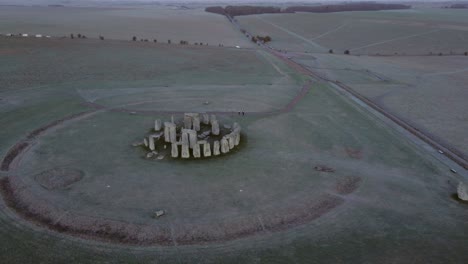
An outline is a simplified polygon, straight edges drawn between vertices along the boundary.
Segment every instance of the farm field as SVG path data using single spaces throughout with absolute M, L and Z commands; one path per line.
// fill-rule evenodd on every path
M 64 36 L 68 37 L 71 33 L 78 34 L 83 34 L 89 38 L 97 38 L 101 35 L 108 39 L 131 40 L 134 35 L 139 39 L 148 39 L 151 43 L 155 38 L 160 42 L 166 42 L 171 39 L 176 44 L 181 40 L 185 40 L 191 43 L 201 43 L 217 46 L 221 44 L 228 46 L 248 46 L 252 45 L 245 39 L 240 37 L 240 33 L 230 26 L 229 22 L 223 17 L 204 12 L 202 8 L 187 9 L 179 9 L 169 6 L 153 6 L 106 7 L 24 7 L 2 6 L 0 10 L 0 33 L 6 34 L 11 33 L 20 33 L 48 35 L 60 37 Z M 207 26 L 211 30 L 206 30 Z
M 195 10 L 175 10 L 176 14 L 143 9 L 101 9 L 66 9 L 64 15 L 53 14 L 50 21 L 65 21 L 54 32 L 87 28 L 89 36 L 101 34 L 91 25 L 98 22 L 110 31 L 105 40 L 87 39 L 0 37 L 0 138 L 0 262 L 11 263 L 461 263 L 467 262 L 468 204 L 456 199 L 456 189 L 464 174 L 452 173 L 448 166 L 401 132 L 327 83 L 315 80 L 292 66 L 291 62 L 247 41 L 225 18 Z M 273 44 L 292 48 L 285 56 L 318 73 L 340 80 L 388 109 L 455 145 L 468 143 L 460 131 L 466 128 L 464 74 L 467 66 L 465 56 L 414 56 L 410 57 L 348 56 L 328 53 L 328 44 L 302 41 L 307 38 L 296 32 L 274 38 Z M 215 114 L 225 130 L 236 122 L 242 127 L 240 146 L 229 153 L 204 159 L 177 159 L 161 155 L 170 144 L 158 145 L 159 157 L 148 158 L 148 149 L 133 144 L 154 131 L 155 119 L 182 124 L 185 111 Z M 193 36 L 224 40 L 225 47 L 138 42 L 128 41 L 137 27 L 141 35 L 159 31 L 166 38 L 187 32 L 187 41 Z M 5 18 L 5 14 L 14 14 L 15 6 L 11 12 L 0 13 L 0 19 L 35 31 L 47 13 L 31 7 L 31 22 L 20 22 L 18 17 Z M 147 20 L 154 24 L 159 18 L 165 26 L 170 20 L 193 24 L 193 28 L 169 27 L 139 28 Z M 434 17 L 452 25 L 464 19 L 455 15 L 448 20 L 443 16 Z M 332 28 L 317 25 L 313 34 Z M 433 104 L 444 99 L 436 114 Z M 110 21 L 121 23 L 114 33 Z M 368 14 L 356 13 L 366 19 L 377 19 Z M 217 23 L 212 32 L 205 23 Z M 87 19 L 76 24 L 72 18 Z M 437 87 L 448 84 L 443 93 Z M 401 22 L 409 19 L 403 11 Z M 153 217 L 161 209 L 165 215 Z M 305 53 L 301 46 L 315 53 Z M 338 21 L 332 14 L 329 22 Z M 283 34 L 285 30 L 272 26 Z M 178 13 L 193 12 L 192 16 Z
M 455 151 L 466 160 L 468 156 L 468 142 L 466 136 L 468 113 L 465 100 L 468 95 L 466 88 L 468 63 L 464 53 L 468 51 L 468 12 L 464 10 L 422 9 L 369 12 L 348 12 L 324 14 L 301 13 L 303 14 L 258 15 L 238 17 L 239 23 L 252 34 L 271 35 L 273 40 L 269 45 L 274 48 L 288 51 L 288 56 L 304 66 L 333 80 L 337 80 L 351 87 L 391 113 L 406 121 Z M 342 55 L 347 48 L 351 52 L 350 56 Z M 331 48 L 334 54 L 328 53 Z
M 466 101 L 468 94 L 466 87 L 468 66 L 468 62 L 465 56 L 449 56 L 435 57 L 431 56 L 391 57 L 349 56 L 339 55 L 325 55 L 315 54 L 313 58 L 309 56 L 297 57 L 297 61 L 317 72 L 331 79 L 345 83 L 389 111 L 395 114 L 454 149 L 455 149 L 468 160 L 468 143 L 466 133 L 468 126 L 468 108 Z
M 468 39 L 468 10 L 419 9 L 383 11 L 371 12 L 349 12 L 318 14 L 309 13 L 287 14 L 267 14 L 236 17 L 240 25 L 255 35 L 270 35 L 274 41 L 268 44 L 277 49 L 292 51 L 319 53 L 327 53 L 331 48 L 336 53 L 343 54 L 344 50 L 349 50 L 351 54 L 386 55 L 402 54 L 409 55 L 424 55 L 441 53 L 446 54 L 461 54 L 467 51 Z

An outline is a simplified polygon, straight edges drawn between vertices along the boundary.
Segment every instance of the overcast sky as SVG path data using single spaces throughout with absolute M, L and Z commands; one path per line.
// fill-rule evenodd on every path
M 122 3 L 126 4 L 133 3 L 154 3 L 158 2 L 163 3 L 189 3 L 193 2 L 216 3 L 222 3 L 222 5 L 241 3 L 253 3 L 257 2 L 266 3 L 281 3 L 285 4 L 300 3 L 316 3 L 339 2 L 353 2 L 364 1 L 362 0 L 300 0 L 286 0 L 288 1 L 280 0 L 0 0 L 0 4 L 17 5 L 37 5 L 60 4 L 68 6 L 94 5 L 113 4 L 118 4 Z M 457 2 L 458 1 L 463 2 L 467 2 L 468 0 L 450 0 L 446 1 L 440 0 L 407 0 L 406 2 Z M 373 0 L 379 2 L 405 2 L 404 0 Z
M 225 3 L 246 2 L 260 2 L 264 3 L 273 2 L 285 3 L 292 2 L 306 2 L 315 3 L 336 2 L 367 1 L 365 0 L 302 0 L 243 0 L 0 0 L 0 3 L 14 3 L 41 4 L 51 2 L 57 3 L 61 3 L 65 5 L 71 5 L 86 2 L 93 3 L 91 2 L 100 3 L 98 2 L 104 3 L 115 2 L 113 3 L 125 2 L 129 3 L 130 2 L 140 3 L 145 2 L 170 2 L 174 3 L 203 2 L 221 2 Z M 449 0 L 445 1 L 441 0 L 407 0 L 407 2 L 447 2 L 464 1 L 462 0 Z M 403 2 L 406 0 L 372 0 L 379 2 Z

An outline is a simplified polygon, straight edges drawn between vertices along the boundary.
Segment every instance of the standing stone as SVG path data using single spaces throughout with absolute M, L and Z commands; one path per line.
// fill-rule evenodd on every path
M 210 117 L 210 120 L 211 124 L 213 121 L 217 121 L 216 117 L 213 113 Z
M 148 146 L 149 144 L 149 149 L 153 151 L 155 150 L 155 146 L 154 137 L 150 135 L 148 139 L 149 139 Z
M 144 141 L 145 148 L 146 147 L 150 146 L 149 145 L 147 138 L 145 136 Z
M 210 145 L 208 142 L 205 142 L 203 145 L 203 149 L 204 157 L 209 157 L 211 156 L 211 152 Z
M 170 134 L 170 142 L 172 143 L 176 143 L 177 139 L 176 125 L 173 123 L 172 122 L 170 128 L 169 126 Z
M 189 143 L 191 149 L 192 147 L 192 150 L 197 143 L 197 132 L 194 130 L 188 130 L 189 136 Z
M 188 158 L 190 157 L 189 146 L 190 145 L 184 145 L 183 143 L 182 148 L 182 152 L 181 154 L 182 158 Z
M 172 143 L 171 155 L 173 158 L 177 158 L 179 154 L 178 153 L 178 144 L 176 143 Z
M 219 124 L 217 120 L 211 120 L 212 130 L 212 134 L 215 135 L 219 135 L 220 131 L 219 128 Z
M 218 141 L 214 141 L 213 150 L 213 155 L 216 155 L 214 156 L 220 155 L 220 142 Z
M 240 130 L 236 130 L 235 133 L 235 146 L 237 146 L 241 143 L 240 142 L 241 137 Z
M 200 129 L 200 115 L 197 113 L 196 113 L 192 115 L 192 122 L 193 128 L 195 131 L 199 131 Z
M 174 125 L 175 124 L 174 117 L 175 116 L 171 115 L 171 121 Z
M 189 145 L 189 133 L 187 129 L 182 129 L 181 141 L 183 145 Z
M 236 122 L 234 122 L 232 126 L 232 130 L 234 131 L 239 128 L 240 130 L 240 125 Z
M 192 129 L 192 118 L 191 114 L 187 113 L 185 113 L 184 116 L 184 128 L 187 129 Z
M 168 122 L 164 122 L 164 136 L 165 142 L 171 142 L 170 135 L 170 125 L 173 123 Z
M 233 149 L 235 145 L 235 143 L 234 134 L 232 133 L 228 135 L 227 136 L 228 143 L 229 145 L 229 149 Z
M 229 152 L 229 143 L 227 139 L 225 138 L 227 137 L 223 137 L 221 141 L 221 152 L 224 154 Z
M 464 182 L 460 182 L 457 189 L 458 198 L 464 201 L 468 201 L 468 185 L 463 183 Z
M 193 155 L 195 158 L 199 158 L 201 157 L 200 148 L 200 144 L 195 144 L 193 148 Z
M 162 127 L 162 123 L 161 120 L 157 119 L 156 121 L 155 119 L 154 130 L 156 131 L 160 131 Z
M 208 114 L 204 113 L 202 115 L 202 122 L 203 124 L 208 125 L 210 123 L 210 119 Z

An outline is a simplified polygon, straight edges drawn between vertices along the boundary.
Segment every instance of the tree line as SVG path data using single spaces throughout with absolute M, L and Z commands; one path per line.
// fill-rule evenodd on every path
M 231 17 L 246 15 L 274 13 L 289 13 L 302 12 L 325 13 L 349 11 L 370 11 L 387 10 L 408 9 L 412 6 L 401 4 L 389 4 L 370 2 L 358 2 L 356 3 L 348 3 L 340 4 L 305 6 L 290 6 L 283 9 L 279 7 L 269 6 L 255 6 L 251 5 L 233 6 L 227 6 L 223 8 L 222 6 L 213 6 L 205 8 L 205 12 L 209 12 L 219 14 Z

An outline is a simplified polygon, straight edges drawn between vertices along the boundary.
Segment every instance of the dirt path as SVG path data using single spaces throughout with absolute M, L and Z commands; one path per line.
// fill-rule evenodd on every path
M 301 90 L 296 94 L 294 98 L 282 108 L 278 110 L 268 111 L 244 111 L 243 114 L 250 116 L 267 116 L 290 112 L 296 105 L 300 100 L 306 96 L 310 89 L 313 81 L 308 81 L 303 85 Z M 184 114 L 186 111 L 174 111 L 152 110 L 138 110 L 125 107 L 107 107 L 103 105 L 92 102 L 87 102 L 83 104 L 85 105 L 99 110 L 105 110 L 113 112 L 120 112 L 132 114 L 147 115 L 173 115 Z M 233 111 L 207 111 L 206 113 L 210 114 L 223 115 L 238 115 L 239 112 Z M 130 105 L 138 105 L 142 104 L 151 103 L 152 101 L 144 100 L 146 101 L 135 102 Z

